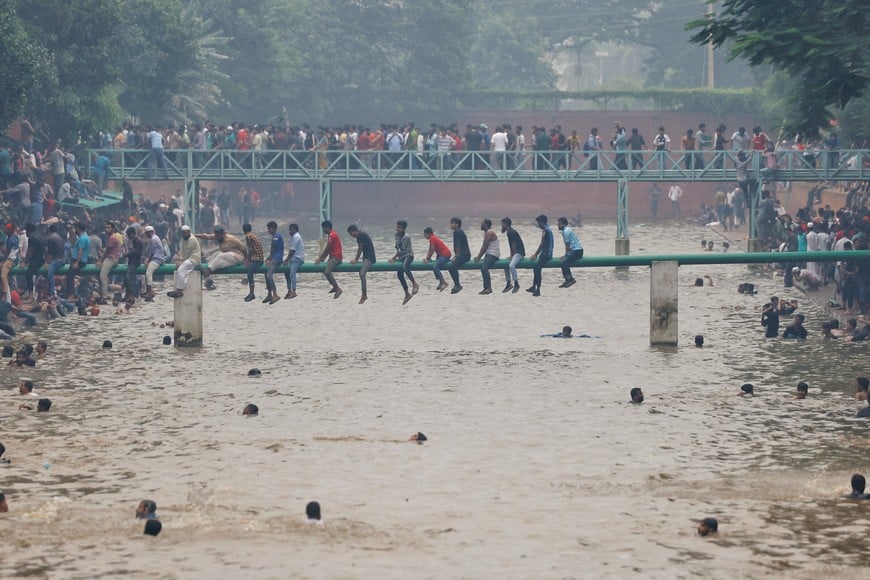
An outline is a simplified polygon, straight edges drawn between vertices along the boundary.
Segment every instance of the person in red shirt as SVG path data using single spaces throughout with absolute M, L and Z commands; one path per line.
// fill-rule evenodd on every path
M 315 262 L 316 265 L 326 260 L 327 265 L 324 271 L 324 275 L 331 286 L 330 293 L 334 294 L 333 298 L 338 298 L 343 292 L 336 282 L 333 272 L 342 261 L 342 244 L 340 238 L 337 233 L 333 231 L 332 221 L 326 220 L 321 223 L 323 234 L 326 236 L 327 240 L 323 250 Z
M 763 133 L 760 126 L 753 127 L 753 136 L 752 140 L 753 144 L 753 149 L 757 151 L 764 151 L 768 146 L 772 144 L 768 136 Z
M 448 265 L 452 256 L 451 252 L 445 243 L 436 235 L 431 227 L 424 228 L 424 235 L 429 242 L 429 248 L 423 263 L 429 263 L 434 253 L 436 257 L 433 267 L 433 271 L 434 275 L 439 282 L 436 290 L 443 291 L 448 285 L 443 276 L 441 269 Z
M 236 148 L 239 150 L 247 150 L 250 148 L 249 139 L 249 132 L 245 129 L 243 124 L 239 124 L 238 130 L 236 134 Z

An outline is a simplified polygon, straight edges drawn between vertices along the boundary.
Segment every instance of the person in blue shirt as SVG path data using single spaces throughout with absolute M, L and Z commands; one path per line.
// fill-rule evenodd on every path
M 90 239 L 86 231 L 86 225 L 79 223 L 75 223 L 73 232 L 76 240 L 72 250 L 70 266 L 67 276 L 67 288 L 69 297 L 73 295 L 75 288 L 75 276 L 79 274 L 79 268 L 88 264 L 90 245 Z
M 540 296 L 540 291 L 542 279 L 542 270 L 545 264 L 552 258 L 554 249 L 554 240 L 553 233 L 548 223 L 548 217 L 543 214 L 536 217 L 536 224 L 542 231 L 542 237 L 538 248 L 531 257 L 532 261 L 536 261 L 534 268 L 533 285 L 526 290 L 536 297 Z
M 95 181 L 97 186 L 97 194 L 102 195 L 103 191 L 103 187 L 108 176 L 110 168 L 110 159 L 104 155 L 99 155 L 96 159 L 92 170 L 95 177 Z
M 574 285 L 576 281 L 571 272 L 571 266 L 583 257 L 583 249 L 579 238 L 572 228 L 568 225 L 568 221 L 566 217 L 560 217 L 558 220 L 558 228 L 561 232 L 565 246 L 565 253 L 561 261 L 561 267 L 564 281 L 559 288 L 566 288 Z
M 276 221 L 269 221 L 267 224 L 267 230 L 271 238 L 271 244 L 269 254 L 266 260 L 267 266 L 267 271 L 265 275 L 266 284 L 268 295 L 262 302 L 272 304 L 281 299 L 279 298 L 274 280 L 274 275 L 277 268 L 283 263 L 284 257 L 284 239 L 282 235 L 276 231 L 278 227 Z

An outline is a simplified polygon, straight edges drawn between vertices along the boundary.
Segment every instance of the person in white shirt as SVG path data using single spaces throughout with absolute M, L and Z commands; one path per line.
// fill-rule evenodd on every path
M 673 217 L 676 219 L 680 218 L 680 210 L 679 201 L 683 194 L 681 187 L 675 183 L 669 188 L 668 197 L 672 204 Z
M 501 126 L 498 126 L 491 137 L 491 149 L 495 154 L 495 158 L 499 168 L 504 169 L 506 165 L 505 160 L 508 139 L 506 134 Z

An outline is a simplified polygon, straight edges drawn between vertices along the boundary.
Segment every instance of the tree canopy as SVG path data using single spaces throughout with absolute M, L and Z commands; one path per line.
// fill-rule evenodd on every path
M 699 44 L 710 42 L 718 48 L 730 43 L 730 57 L 743 59 L 753 66 L 767 64 L 786 73 L 797 82 L 791 97 L 795 104 L 797 117 L 789 122 L 790 127 L 810 133 L 817 133 L 820 126 L 827 126 L 831 116 L 829 106 L 845 107 L 853 98 L 863 95 L 870 81 L 870 52 L 866 47 L 870 15 L 864 0 L 819 0 L 812 2 L 801 0 L 779 0 L 775 2 L 758 2 L 754 0 L 723 0 L 720 14 L 695 20 L 687 26 L 696 32 L 690 40 Z

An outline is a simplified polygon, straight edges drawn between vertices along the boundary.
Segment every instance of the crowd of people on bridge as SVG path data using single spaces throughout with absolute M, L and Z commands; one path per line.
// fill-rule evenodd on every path
M 391 155 L 387 158 L 412 169 L 427 167 L 474 169 L 492 168 L 549 170 L 574 169 L 639 169 L 643 167 L 651 150 L 661 157 L 656 167 L 670 169 L 679 164 L 688 169 L 725 168 L 726 152 L 756 152 L 763 160 L 763 168 L 773 176 L 786 152 L 795 151 L 806 167 L 835 166 L 856 161 L 841 157 L 841 142 L 834 131 L 819 140 L 810 140 L 799 134 L 791 140 L 773 141 L 758 125 L 750 132 L 743 126 L 729 134 L 724 124 L 709 130 L 704 122 L 673 141 L 662 125 L 648 141 L 637 128 L 628 129 L 616 121 L 610 133 L 597 129 L 563 131 L 561 125 L 525 127 L 506 122 L 491 128 L 485 123 L 454 124 L 419 127 L 414 123 L 384 124 L 374 128 L 362 125 L 321 126 L 233 122 L 228 124 L 208 122 L 181 126 L 124 125 L 111 132 L 100 132 L 95 146 L 103 150 L 134 150 L 150 156 L 149 169 L 151 177 L 169 177 L 168 157 L 177 168 L 191 162 L 197 167 L 212 167 L 206 152 L 222 150 L 236 151 L 241 161 L 251 154 L 258 167 L 268 166 L 270 151 L 299 152 L 291 161 L 305 167 L 327 169 L 340 150 L 357 152 L 348 164 L 384 164 L 370 153 L 384 151 Z M 673 151 L 680 151 L 675 164 L 664 160 Z M 191 160 L 177 151 L 195 150 Z M 106 155 L 98 155 L 100 162 L 107 160 Z M 604 151 L 613 151 L 613 156 L 604 156 Z

